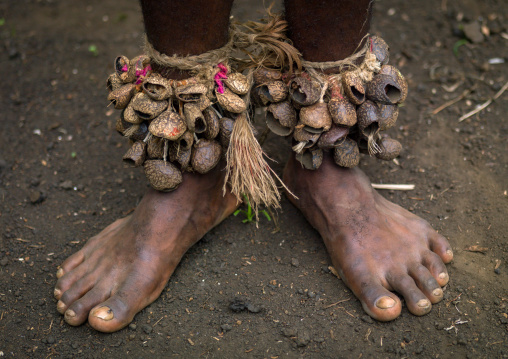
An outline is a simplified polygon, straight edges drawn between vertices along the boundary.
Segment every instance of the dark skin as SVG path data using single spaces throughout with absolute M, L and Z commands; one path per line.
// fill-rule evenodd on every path
M 366 313 L 379 320 L 392 320 L 401 313 L 401 301 L 392 291 L 400 292 L 412 314 L 421 315 L 430 312 L 431 304 L 441 301 L 443 294 L 441 288 L 449 280 L 445 266 L 453 257 L 449 243 L 423 220 L 381 197 L 371 186 L 366 176 L 358 169 L 346 169 L 336 166 L 328 155 L 317 171 L 306 171 L 292 156 L 285 167 L 284 182 L 299 199 L 290 198 L 322 236 L 331 259 L 344 281 L 361 301 Z M 115 222 L 89 241 L 83 248 L 65 261 L 57 273 L 58 281 L 55 288 L 58 310 L 70 325 L 79 325 L 88 320 L 92 327 L 103 332 L 117 331 L 129 324 L 137 313 L 157 298 L 186 251 L 208 231 L 233 212 L 237 205 L 236 198 L 231 193 L 222 194 L 224 175 L 221 164 L 206 175 L 185 173 L 182 185 L 174 192 L 164 193 L 149 190 L 132 215 Z M 369 28 L 371 2 L 363 0 L 323 1 L 285 0 L 286 14 L 293 43 L 309 61 L 328 61 L 342 59 L 352 54 Z M 148 38 L 158 51 L 168 54 L 197 54 L 223 46 L 226 42 L 231 0 L 193 0 L 184 2 L 165 0 L 141 0 Z M 188 74 L 172 71 L 165 74 L 172 78 L 185 78 Z
M 362 303 L 364 310 L 372 317 L 382 321 L 392 320 L 399 316 L 402 307 L 399 299 L 392 291 L 396 291 L 402 295 L 410 312 L 416 315 L 424 315 L 430 311 L 432 304 L 442 300 L 443 294 L 441 287 L 447 283 L 449 278 L 444 263 L 448 263 L 454 258 L 449 244 L 445 238 L 433 230 L 427 222 L 383 198 L 372 188 L 368 179 L 360 169 L 346 169 L 335 165 L 331 156 L 326 156 L 321 167 L 315 171 L 305 170 L 292 156 L 285 167 L 284 182 L 299 199 L 288 196 L 294 205 L 300 209 L 307 219 L 321 234 L 333 264 L 339 270 L 341 277 Z M 318 62 L 340 60 L 354 53 L 369 30 L 372 6 L 372 0 L 345 0 L 338 2 L 334 0 L 309 1 L 301 0 L 286 0 L 285 4 L 290 38 L 306 60 Z
M 183 182 L 177 190 L 167 193 L 149 189 L 132 215 L 115 222 L 87 242 L 84 247 L 65 261 L 57 272 L 58 281 L 55 288 L 55 297 L 58 301 L 57 310 L 64 315 L 66 322 L 71 325 L 80 325 L 87 321 L 95 329 L 104 332 L 114 332 L 128 325 L 139 311 L 157 299 L 185 252 L 211 229 L 233 212 L 238 205 L 236 198 L 230 192 L 223 196 L 224 171 L 225 164 L 219 164 L 215 169 L 204 175 L 185 173 Z M 196 54 L 226 45 L 232 0 L 183 1 L 155 0 L 141 0 L 148 38 L 158 51 L 168 54 Z M 172 78 L 179 79 L 189 77 L 184 73 L 173 71 L 165 74 Z M 190 9 L 203 9 L 206 3 L 206 9 L 215 11 L 214 17 L 209 17 L 208 12 L 193 13 Z M 215 27 L 215 36 L 204 36 L 207 32 L 203 24 Z M 190 27 L 201 31 L 189 31 Z

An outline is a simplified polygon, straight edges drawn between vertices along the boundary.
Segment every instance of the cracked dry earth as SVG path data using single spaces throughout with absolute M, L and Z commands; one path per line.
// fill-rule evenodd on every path
M 415 317 L 404 307 L 399 319 L 384 324 L 370 319 L 345 285 L 330 272 L 331 263 L 318 236 L 286 198 L 278 217 L 278 226 L 261 218 L 260 226 L 242 224 L 238 217 L 229 218 L 188 252 L 159 299 L 138 314 L 130 326 L 114 334 L 100 334 L 86 324 L 76 328 L 68 326 L 56 310 L 53 290 L 57 265 L 108 224 L 132 211 L 147 187 L 143 172 L 123 165 L 120 159 L 128 145 L 114 130 L 115 112 L 106 106 L 105 78 L 112 70 L 112 60 L 121 53 L 133 57 L 140 52 L 142 25 L 137 1 L 99 1 L 23 0 L 0 2 L 0 57 L 3 84 L 0 98 L 2 137 L 0 144 L 0 356 L 19 358 L 172 357 L 201 358 L 508 358 L 508 354 L 507 135 L 508 91 L 478 114 L 458 123 L 458 118 L 493 97 L 508 80 L 506 49 L 508 34 L 507 3 L 501 0 L 416 1 L 384 0 L 376 4 L 372 33 L 382 35 L 391 46 L 392 60 L 407 77 L 411 93 L 400 113 L 398 126 L 390 131 L 406 148 L 397 162 L 382 163 L 364 156 L 362 166 L 374 183 L 416 184 L 413 192 L 381 191 L 384 196 L 422 217 L 450 240 L 456 257 L 448 267 L 451 279 L 444 291 L 444 300 L 423 317 Z M 273 166 L 280 173 L 289 152 L 272 136 L 265 147 L 279 163 Z M 260 14 L 261 2 L 242 1 L 234 9 L 235 17 L 242 19 Z M 435 115 L 431 112 L 455 98 L 460 99 Z

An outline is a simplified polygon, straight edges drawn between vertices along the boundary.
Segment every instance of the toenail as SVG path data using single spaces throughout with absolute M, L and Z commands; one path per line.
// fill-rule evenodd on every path
M 76 314 L 73 310 L 70 309 L 65 312 L 65 316 L 68 318 L 73 318 L 77 315 Z
M 59 289 L 55 289 L 54 291 L 54 295 L 55 299 L 59 299 L 60 298 L 62 293 L 61 292 Z
M 422 308 L 424 308 L 430 306 L 430 302 L 426 299 L 421 299 L 421 300 L 417 302 L 417 305 Z
M 64 272 L 62 268 L 59 268 L 56 273 L 56 277 L 59 278 L 64 274 Z
M 388 309 L 393 307 L 396 303 L 394 299 L 390 297 L 386 296 L 385 297 L 381 297 L 376 303 L 376 306 L 381 309 Z
M 108 321 L 114 318 L 113 310 L 106 306 L 104 306 L 95 310 L 93 314 L 92 315 L 98 318 L 103 320 Z
M 57 303 L 57 310 L 61 313 L 63 313 L 66 306 L 60 299 Z
M 449 249 L 449 250 L 446 251 L 446 254 L 451 257 L 453 257 L 453 251 Z
M 433 296 L 438 297 L 442 296 L 443 294 L 443 292 L 441 288 L 437 288 L 432 292 Z
M 445 279 L 447 276 L 448 275 L 444 272 L 443 272 L 438 275 L 439 279 Z

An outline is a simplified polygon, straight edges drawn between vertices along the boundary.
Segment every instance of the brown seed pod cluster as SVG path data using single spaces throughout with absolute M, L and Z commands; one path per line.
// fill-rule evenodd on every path
M 141 56 L 131 59 L 120 55 L 114 62 L 115 72 L 109 76 L 107 81 L 108 99 L 115 108 L 123 111 L 116 123 L 116 131 L 131 140 L 132 146 L 123 157 L 124 161 L 137 167 L 143 166 L 147 177 L 152 187 L 160 191 L 171 191 L 176 189 L 183 180 L 182 171 L 207 173 L 217 165 L 228 146 L 236 117 L 247 109 L 247 104 L 242 97 L 250 92 L 251 85 L 247 77 L 240 73 L 230 71 L 227 66 L 222 66 L 216 71 L 224 71 L 221 75 L 221 86 L 212 79 L 199 81 L 196 77 L 178 81 L 168 79 L 157 73 L 152 72 L 149 57 Z M 273 92 L 277 98 L 277 91 L 287 91 L 285 85 Z
M 369 37 L 369 46 L 362 66 L 355 68 L 347 68 L 339 74 L 330 75 L 326 78 L 315 79 L 305 72 L 287 77 L 276 70 L 261 68 L 254 72 L 254 86 L 251 94 L 253 102 L 261 106 L 267 106 L 266 121 L 268 128 L 277 135 L 291 137 L 294 143 L 293 150 L 297 153 L 296 157 L 305 168 L 313 170 L 319 168 L 323 157 L 323 151 L 333 151 L 334 162 L 343 167 L 353 167 L 359 164 L 361 151 L 385 160 L 391 160 L 398 156 L 402 147 L 399 142 L 379 133 L 394 126 L 399 112 L 398 105 L 404 101 L 407 95 L 408 87 L 406 80 L 397 68 L 388 64 L 389 58 L 388 44 L 378 36 Z

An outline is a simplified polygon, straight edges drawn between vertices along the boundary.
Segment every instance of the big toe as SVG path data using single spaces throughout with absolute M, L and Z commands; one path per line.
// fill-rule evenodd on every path
M 117 297 L 113 297 L 100 304 L 91 310 L 88 319 L 89 324 L 95 329 L 99 331 L 108 333 L 117 331 L 128 325 L 133 319 L 135 315 L 141 308 L 136 308 L 130 307 L 120 299 Z
M 373 318 L 380 321 L 388 321 L 393 320 L 400 315 L 402 306 L 398 297 L 393 293 L 389 291 L 380 284 L 373 280 L 365 279 L 365 278 L 359 281 L 361 284 L 361 289 L 352 288 L 355 294 L 360 300 L 365 311 Z

